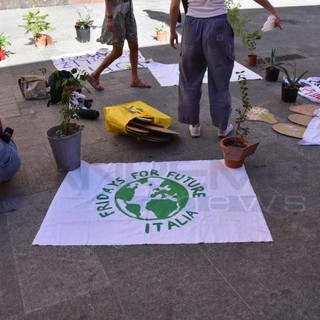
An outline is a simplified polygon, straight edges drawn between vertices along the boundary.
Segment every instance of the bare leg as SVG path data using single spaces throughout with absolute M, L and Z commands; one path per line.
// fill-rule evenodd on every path
M 131 86 L 133 87 L 146 88 L 150 88 L 151 86 L 146 82 L 142 80 L 138 77 L 138 43 L 135 41 L 132 41 L 128 42 L 130 53 L 131 73 Z
M 133 82 L 139 79 L 138 76 L 138 43 L 136 42 L 128 42 L 129 47 L 130 51 L 130 56 L 131 70 L 132 82 Z
M 89 81 L 92 86 L 97 90 L 99 91 L 103 90 L 103 88 L 100 84 L 99 82 L 99 78 L 104 69 L 105 69 L 114 61 L 122 55 L 123 50 L 123 46 L 113 46 L 113 48 L 111 52 L 107 55 L 98 67 L 91 75 Z

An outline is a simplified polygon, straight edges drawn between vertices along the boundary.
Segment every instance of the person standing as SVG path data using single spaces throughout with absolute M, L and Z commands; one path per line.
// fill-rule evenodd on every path
M 101 35 L 97 41 L 110 45 L 112 45 L 112 50 L 104 59 L 95 71 L 90 75 L 89 82 L 95 89 L 99 91 L 104 90 L 100 83 L 100 76 L 104 69 L 106 68 L 114 61 L 122 55 L 125 40 L 127 40 L 130 52 L 129 54 L 131 67 L 131 87 L 146 88 L 151 88 L 149 84 L 138 77 L 138 46 L 137 27 L 135 17 L 133 11 L 133 7 L 132 0 L 105 0 L 105 15 Z
M 0 114 L 0 183 L 5 182 L 11 179 L 15 173 L 19 170 L 21 164 L 20 159 L 17 148 L 13 140 L 12 135 L 13 130 L 7 127 L 7 122 L 5 118 Z
M 229 121 L 232 109 L 231 104 L 231 97 L 229 91 L 229 84 L 234 64 L 234 34 L 227 17 L 227 11 L 225 0 L 188 0 L 188 11 L 186 17 L 182 36 L 181 55 L 179 65 L 178 112 L 178 118 L 179 122 L 189 124 L 189 130 L 192 137 L 199 137 L 201 133 L 201 128 L 199 116 L 200 108 L 201 89 L 204 75 L 208 68 L 208 88 L 211 120 L 213 125 L 218 127 L 218 137 L 224 137 L 231 133 L 233 129 L 232 125 Z M 170 11 L 170 44 L 172 48 L 176 48 L 175 44 L 178 43 L 178 37 L 176 31 L 176 23 L 179 11 L 180 0 L 171 0 Z M 281 28 L 280 19 L 276 10 L 268 0 L 253 0 L 264 8 L 276 17 L 275 26 Z

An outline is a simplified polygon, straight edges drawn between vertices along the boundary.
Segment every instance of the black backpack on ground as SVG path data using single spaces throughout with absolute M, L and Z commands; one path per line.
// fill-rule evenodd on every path
M 50 104 L 55 104 L 61 101 L 62 97 L 62 91 L 63 91 L 62 87 L 57 86 L 57 83 L 64 80 L 65 79 L 72 78 L 73 76 L 74 75 L 70 72 L 65 70 L 61 70 L 59 71 L 55 71 L 49 76 L 48 80 L 48 84 L 50 89 L 49 92 L 50 98 L 46 106 L 50 106 Z

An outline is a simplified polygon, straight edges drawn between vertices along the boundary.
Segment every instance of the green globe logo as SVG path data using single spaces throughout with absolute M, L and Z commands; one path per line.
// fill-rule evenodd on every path
M 162 177 L 149 177 L 136 180 L 125 185 L 118 190 L 115 195 L 115 202 L 118 209 L 126 215 L 132 218 L 149 221 L 150 220 L 158 220 L 167 219 L 179 213 L 187 204 L 189 197 L 188 191 L 183 186 L 178 183 Z

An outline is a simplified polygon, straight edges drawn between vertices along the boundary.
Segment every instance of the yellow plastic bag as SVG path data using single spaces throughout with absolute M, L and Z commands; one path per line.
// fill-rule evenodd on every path
M 122 134 L 127 134 L 126 130 L 126 126 L 131 119 L 138 118 L 151 118 L 155 124 L 159 124 L 166 128 L 170 127 L 173 121 L 171 117 L 148 105 L 141 101 L 136 101 L 112 106 L 108 106 L 104 107 L 104 112 L 106 124 L 106 132 L 112 132 Z

